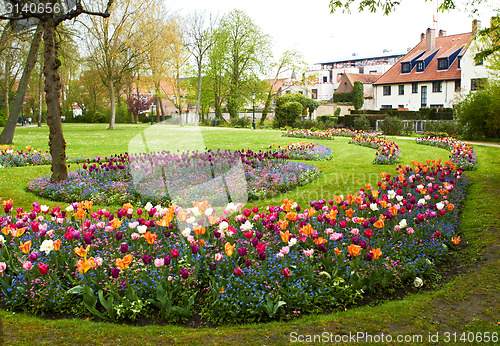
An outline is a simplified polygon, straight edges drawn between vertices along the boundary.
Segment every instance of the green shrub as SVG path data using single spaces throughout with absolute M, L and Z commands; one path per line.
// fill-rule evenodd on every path
M 370 124 L 366 116 L 362 115 L 358 115 L 360 116 L 356 116 L 353 122 L 353 125 L 355 130 L 359 130 L 368 131 L 370 128 Z
M 455 121 L 427 121 L 424 126 L 426 134 L 430 132 L 437 133 L 443 133 L 448 134 L 444 137 L 455 137 L 460 134 L 460 128 L 457 122 Z
M 334 113 L 334 116 L 339 117 L 341 113 L 341 108 L 339 107 L 338 106 Z
M 355 81 L 353 88 L 351 92 L 351 96 L 352 102 L 356 110 L 358 110 L 363 107 L 364 101 L 364 89 L 363 84 L 359 81 Z
M 302 103 L 298 102 L 305 97 L 301 94 L 291 94 L 287 94 L 279 96 L 276 101 L 275 113 L 275 117 L 276 127 L 280 128 L 287 126 L 294 126 L 296 121 L 300 120 L 300 118 L 305 107 Z
M 403 121 L 397 117 L 389 116 L 384 119 L 381 125 L 381 129 L 384 135 L 399 135 L 402 133 L 403 129 Z
M 230 120 L 230 123 L 231 127 L 240 128 L 246 128 L 251 126 L 252 121 L 247 117 L 241 117 L 237 118 L 234 118 Z
M 484 89 L 471 93 L 461 102 L 455 108 L 455 114 L 459 121 L 460 129 L 464 137 L 468 139 L 476 137 L 483 137 L 496 138 L 500 137 L 500 83 L 487 84 Z

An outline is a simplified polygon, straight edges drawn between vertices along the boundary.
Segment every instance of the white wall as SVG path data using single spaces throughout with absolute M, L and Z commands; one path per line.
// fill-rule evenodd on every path
M 421 108 L 421 86 L 427 86 L 427 107 L 434 105 L 443 105 L 443 107 L 448 108 L 452 107 L 456 103 L 455 82 L 453 81 L 442 81 L 442 92 L 432 92 L 432 82 L 422 82 L 418 83 L 418 93 L 412 93 L 412 83 L 404 84 L 404 95 L 398 95 L 399 89 L 398 84 L 391 85 L 391 95 L 383 95 L 383 86 L 375 86 L 375 109 L 381 109 L 383 105 L 390 105 L 394 108 L 398 108 L 400 105 L 412 111 L 416 111 Z
M 463 93 L 468 94 L 471 90 L 471 79 L 482 78 L 486 78 L 491 77 L 487 67 L 488 65 L 486 60 L 484 65 L 476 65 L 474 61 L 474 54 L 477 52 L 474 48 L 474 43 L 472 43 L 463 56 L 461 60 L 461 88 Z

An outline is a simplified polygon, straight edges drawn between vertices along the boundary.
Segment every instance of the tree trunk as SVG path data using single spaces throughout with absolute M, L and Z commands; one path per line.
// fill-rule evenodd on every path
M 108 80 L 108 86 L 110 97 L 110 107 L 111 105 L 110 113 L 111 111 L 110 120 L 110 124 L 108 128 L 108 130 L 114 130 L 115 128 L 116 107 L 114 84 L 112 78 L 111 78 L 109 79 Z
M 201 94 L 202 87 L 201 82 L 202 84 L 202 68 L 200 64 L 198 67 L 198 90 L 196 108 L 196 113 L 198 116 L 199 118 L 200 114 Z M 203 121 L 203 117 L 202 116 L 201 121 Z
M 260 124 L 263 125 L 266 119 L 270 108 L 272 97 L 272 92 L 270 91 L 267 96 L 266 101 L 264 107 L 262 111 L 261 119 L 260 120 Z
M 165 114 L 163 104 L 162 98 L 160 97 L 157 101 L 159 102 L 160 106 L 160 110 L 162 118 L 165 119 Z
M 47 105 L 47 123 L 49 127 L 49 141 L 50 153 L 52 157 L 52 174 L 51 181 L 58 182 L 67 179 L 67 175 L 66 156 L 65 151 L 66 143 L 64 139 L 62 127 L 61 112 L 61 84 L 58 69 L 61 63 L 57 56 L 58 49 L 56 40 L 54 20 L 50 19 L 43 22 L 44 32 L 44 67 L 46 103 Z
M 43 97 L 42 93 L 43 81 L 43 67 L 44 66 L 40 65 L 39 85 L 39 91 L 38 89 L 39 95 L 39 101 L 38 120 L 38 127 L 41 127 L 42 120 L 43 106 Z
M 17 122 L 22 110 L 27 87 L 30 80 L 32 71 L 38 59 L 38 50 L 41 39 L 42 31 L 42 25 L 38 24 L 37 30 L 34 35 L 22 75 L 16 92 L 16 96 L 13 107 L 12 112 L 9 117 L 0 137 L 0 143 L 7 144 L 12 144 L 15 130 Z M 6 102 L 6 107 L 8 110 L 8 102 Z M 8 97 L 8 90 L 5 96 Z

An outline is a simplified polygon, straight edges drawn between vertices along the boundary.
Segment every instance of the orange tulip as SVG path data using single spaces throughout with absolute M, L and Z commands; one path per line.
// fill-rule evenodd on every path
M 304 211 L 308 213 L 306 214 L 310 217 L 314 216 L 316 214 L 316 210 L 313 208 L 309 208 L 311 209 L 307 209 Z
M 210 215 L 209 217 L 208 215 L 208 219 L 211 225 L 215 225 L 213 224 L 217 223 L 218 219 L 217 216 Z
M 85 273 L 90 269 L 95 266 L 95 263 L 94 258 L 90 257 L 92 258 L 86 259 L 87 258 L 82 258 L 78 261 L 76 265 L 80 274 L 84 274 Z
M 10 226 L 6 226 L 2 228 L 1 232 L 5 235 L 6 235 L 10 234 L 11 228 Z
M 290 232 L 287 230 L 286 232 L 280 231 L 280 236 L 283 242 L 285 242 L 285 243 L 289 241 L 290 236 Z
M 19 237 L 23 235 L 25 233 L 26 229 L 24 226 L 23 228 L 17 229 L 14 228 L 13 230 L 11 227 L 10 232 L 11 236 L 14 237 Z
M 350 246 L 349 244 L 348 250 L 349 254 L 353 257 L 358 256 L 360 254 L 362 247 L 358 245 L 352 244 Z
M 281 230 L 285 230 L 288 227 L 289 223 L 287 220 L 281 221 L 282 220 L 278 220 L 278 224 L 279 224 Z
M 451 240 L 454 245 L 458 245 L 460 242 L 460 236 L 459 236 L 455 238 L 452 237 Z
M 177 216 L 178 220 L 182 222 L 186 221 L 186 220 L 188 216 L 188 214 L 182 210 L 180 210 L 177 214 Z
M 375 198 L 377 198 L 379 194 L 379 190 L 373 190 L 372 192 L 372 196 Z
M 314 242 L 315 243 L 318 245 L 322 244 L 327 242 L 327 240 L 322 237 L 319 237 L 315 239 Z
M 383 228 L 384 226 L 384 221 L 379 219 L 380 220 L 376 221 L 373 225 L 375 226 L 373 227 L 379 228 Z
M 281 206 L 285 212 L 289 212 L 290 211 L 292 206 L 293 206 L 293 200 L 284 199 L 283 202 L 282 206 Z
M 384 178 L 388 175 L 387 174 L 386 172 L 381 172 L 380 175 L 382 179 L 386 179 Z
M 206 245 L 206 241 L 205 243 L 204 239 L 200 239 L 199 242 L 200 245 Z
M 122 223 L 122 221 L 118 219 L 114 218 L 111 223 L 111 227 L 112 225 L 113 229 L 116 229 L 120 227 Z
M 30 240 L 23 243 L 21 242 L 19 247 L 23 253 L 27 254 L 28 253 L 29 253 L 32 243 L 31 240 Z
M 75 214 L 73 215 L 77 217 L 77 219 L 82 220 L 85 218 L 86 213 L 83 209 L 79 208 Z
M 386 188 L 386 183 L 385 182 L 381 184 L 382 191 L 383 190 L 387 189 Z
M 337 204 L 340 204 L 342 201 L 342 196 L 335 196 L 334 199 Z
M 450 203 L 447 204 L 447 209 L 450 211 L 454 209 L 454 204 Z
M 161 220 L 157 221 L 156 222 L 157 225 L 162 227 L 166 227 L 170 226 L 170 224 L 171 218 L 170 218 L 166 216 L 164 216 Z
M 311 235 L 313 234 L 314 230 L 312 226 L 308 223 L 308 224 L 304 226 L 300 229 L 300 233 L 306 236 Z
M 126 210 L 130 209 L 134 209 L 133 208 L 132 204 L 128 203 L 124 203 L 126 204 L 123 204 L 122 208 Z M 88 209 L 90 208 L 85 208 Z
M 394 216 L 396 216 L 398 212 L 398 209 L 394 206 L 393 206 L 389 208 L 390 213 Z
M 372 249 L 370 252 L 372 253 L 372 257 L 374 260 L 378 259 L 381 255 L 382 253 L 380 248 L 376 248 L 378 249 Z
M 293 222 L 295 222 L 297 219 L 297 213 L 292 212 L 288 212 L 285 216 L 285 219 L 287 219 Z
M 198 225 L 199 226 L 194 226 L 193 229 L 193 233 L 194 231 L 195 235 L 199 236 L 200 235 L 204 235 L 206 231 L 205 227 L 200 226 Z
M 334 251 L 337 257 L 338 256 L 343 252 L 343 251 L 339 249 L 336 247 L 334 250 Z
M 154 242 L 157 238 L 157 234 L 155 233 L 153 234 L 149 231 L 148 231 L 144 233 L 143 236 L 149 244 L 153 244 Z
M 60 248 L 62 244 L 62 241 L 58 239 L 54 241 L 53 242 L 53 246 L 55 251 L 58 251 Z
M 338 213 L 338 210 L 334 209 L 332 209 L 326 216 L 327 218 L 333 220 L 331 219 L 335 219 Z
M 352 217 L 354 213 L 354 210 L 351 208 L 347 210 L 346 209 L 346 214 L 349 218 L 353 218 Z
M 385 209 L 387 206 L 387 202 L 384 200 L 379 200 L 379 205 L 383 208 Z
M 225 250 L 228 257 L 231 257 L 233 253 L 235 246 L 236 245 L 232 245 L 228 242 L 227 242 L 224 247 Z
M 81 246 L 78 248 L 75 247 L 74 250 L 77 256 L 82 257 L 86 257 L 86 256 L 90 249 L 90 245 L 88 245 L 85 250 L 83 247 L 84 246 Z
M 365 185 L 365 189 L 366 191 L 370 191 L 372 189 L 372 185 L 368 183 L 368 184 Z

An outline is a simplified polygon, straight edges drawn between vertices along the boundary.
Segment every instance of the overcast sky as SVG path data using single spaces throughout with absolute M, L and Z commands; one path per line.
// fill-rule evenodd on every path
M 301 52 L 308 64 L 323 62 L 350 56 L 354 53 L 361 54 L 381 53 L 383 49 L 396 50 L 404 50 L 414 46 L 419 42 L 420 34 L 433 25 L 433 1 L 415 0 L 403 0 L 401 5 L 392 13 L 385 17 L 382 13 L 357 12 L 354 8 L 351 14 L 329 13 L 329 0 L 315 0 L 301 1 L 279 0 L 164 0 L 168 9 L 184 14 L 196 10 L 206 9 L 221 16 L 235 8 L 246 12 L 263 31 L 272 37 L 274 54 L 278 56 L 286 49 L 295 49 Z M 438 29 L 447 30 L 447 35 L 470 32 L 472 19 L 463 8 L 437 14 Z M 479 7 L 479 13 L 473 17 L 481 20 L 483 26 L 489 26 L 489 20 L 495 7 L 500 7 L 499 2 L 496 0 Z M 462 0 L 455 1 L 461 4 Z

